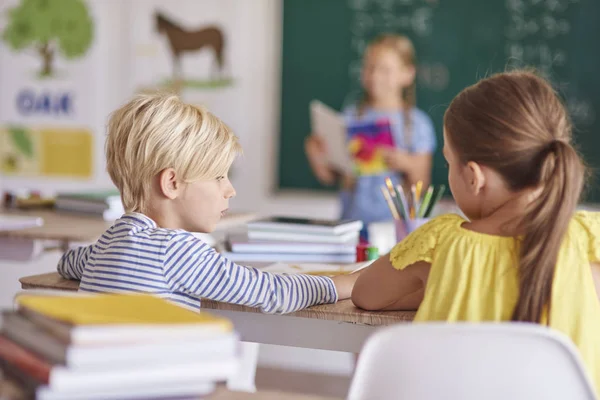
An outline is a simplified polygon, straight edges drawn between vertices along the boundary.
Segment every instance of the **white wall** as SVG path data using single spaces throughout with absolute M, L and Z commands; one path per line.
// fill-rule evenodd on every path
M 279 119 L 282 0 L 236 0 L 236 11 L 238 32 L 233 34 L 233 39 L 240 41 L 234 45 L 241 52 L 234 58 L 241 64 L 235 77 L 239 99 L 235 102 L 241 109 L 231 115 L 239 116 L 238 120 L 228 122 L 236 131 L 244 148 L 244 155 L 235 163 L 235 172 L 232 179 L 238 194 L 231 204 L 232 210 L 250 210 L 265 214 L 277 213 L 318 217 L 337 217 L 337 203 L 333 195 L 289 193 L 275 196 Z M 106 83 L 98 87 L 101 105 L 95 125 L 100 130 L 100 137 L 104 136 L 103 129 L 109 112 L 117 107 L 130 96 L 128 70 L 124 64 L 130 57 L 131 48 L 124 39 L 127 34 L 127 18 L 130 13 L 124 1 L 103 1 L 105 7 L 99 7 L 98 31 L 103 52 L 111 57 L 100 78 Z M 268 346 L 261 349 L 261 364 L 341 374 L 346 375 L 351 372 L 352 357 L 346 353 L 315 351 Z M 0 262 L 0 307 L 10 306 L 14 294 L 19 288 L 18 277 L 46 272 L 54 270 L 59 254 L 54 252 L 27 263 L 14 263 Z M 0 183 L 0 189 L 23 186 L 31 188 L 56 189 L 56 182 L 34 179 L 25 183 L 21 178 L 4 178 Z M 103 158 L 99 157 L 95 163 L 99 172 L 93 180 L 85 184 L 77 184 L 78 188 L 103 186 L 110 185 Z

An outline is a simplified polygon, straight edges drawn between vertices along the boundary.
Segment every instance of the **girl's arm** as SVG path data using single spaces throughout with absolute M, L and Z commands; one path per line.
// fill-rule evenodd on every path
M 412 184 L 422 181 L 425 188 L 429 185 L 431 177 L 432 161 L 432 153 L 410 153 L 404 150 L 398 149 L 389 149 L 384 152 L 384 158 L 389 168 L 395 171 L 402 173 L 406 176 L 408 187 Z
M 401 270 L 396 269 L 391 265 L 389 253 L 377 260 L 370 266 L 362 271 L 354 286 L 351 297 L 353 302 L 357 307 L 367 310 L 417 310 L 423 298 L 430 268 L 430 264 L 423 261 L 417 262 Z
M 335 183 L 337 174 L 326 161 L 327 151 L 323 142 L 320 138 L 313 134 L 312 134 L 306 138 L 304 143 L 306 155 L 312 170 L 319 182 L 325 185 L 331 185 Z

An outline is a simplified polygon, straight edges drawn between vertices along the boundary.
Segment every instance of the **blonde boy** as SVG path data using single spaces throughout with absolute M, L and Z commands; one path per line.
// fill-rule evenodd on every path
M 58 265 L 58 271 L 64 278 L 81 280 L 80 290 L 88 292 L 151 292 L 191 309 L 198 310 L 201 298 L 259 307 L 266 313 L 287 313 L 316 304 L 331 303 L 349 297 L 357 274 L 332 278 L 303 275 L 282 276 L 266 273 L 254 268 L 236 265 L 189 232 L 211 232 L 228 208 L 229 199 L 235 196 L 235 190 L 228 178 L 229 168 L 241 149 L 236 137 L 224 123 L 206 110 L 184 103 L 173 94 L 145 94 L 137 96 L 112 114 L 109 122 L 106 146 L 107 168 L 112 180 L 120 192 L 126 213 L 92 245 L 70 250 L 63 255 Z

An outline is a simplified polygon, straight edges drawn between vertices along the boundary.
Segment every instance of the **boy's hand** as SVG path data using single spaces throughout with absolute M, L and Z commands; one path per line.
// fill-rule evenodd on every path
M 383 157 L 388 167 L 392 170 L 402 172 L 407 169 L 407 164 L 409 156 L 409 153 L 404 150 L 393 148 L 384 148 L 381 149 Z
M 342 275 L 338 275 L 331 278 L 335 285 L 338 295 L 338 300 L 342 300 L 350 298 L 355 282 L 362 272 L 362 270 L 350 274 Z
M 327 150 L 324 141 L 319 137 L 313 134 L 312 134 L 305 139 L 305 151 L 312 170 L 318 180 L 323 184 L 330 185 L 335 183 L 336 176 L 335 172 L 326 161 L 327 155 Z

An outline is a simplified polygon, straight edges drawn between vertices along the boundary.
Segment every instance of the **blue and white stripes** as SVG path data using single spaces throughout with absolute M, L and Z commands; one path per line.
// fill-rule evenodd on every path
M 95 244 L 70 250 L 63 255 L 58 265 L 58 271 L 64 278 L 81 280 L 80 290 L 88 292 L 150 292 L 194 310 L 200 307 L 200 298 L 204 298 L 261 308 L 265 313 L 289 313 L 312 305 L 337 302 L 337 295 L 333 282 L 327 277 L 300 275 L 279 275 L 263 272 L 255 268 L 240 266 L 228 260 L 190 233 L 182 230 L 159 229 L 154 221 L 142 214 L 136 213 L 127 213 L 120 218 Z

